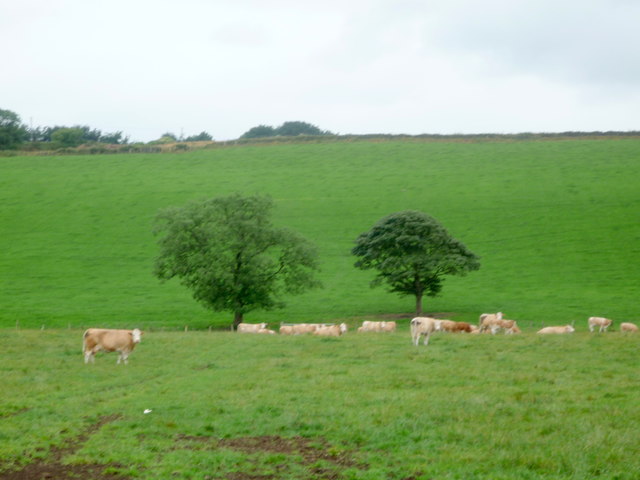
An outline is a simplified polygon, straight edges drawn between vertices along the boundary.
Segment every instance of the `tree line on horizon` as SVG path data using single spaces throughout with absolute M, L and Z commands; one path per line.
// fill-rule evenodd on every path
M 111 132 L 104 132 L 86 125 L 31 127 L 23 123 L 19 115 L 11 110 L 0 109 L 0 150 L 14 150 L 23 148 L 27 143 L 32 150 L 40 146 L 51 148 L 72 148 L 87 144 L 129 145 L 131 138 L 121 131 Z M 264 125 L 253 127 L 242 135 L 241 139 L 277 136 L 318 135 L 333 135 L 328 131 L 324 131 L 315 126 L 305 122 L 297 121 L 286 122 L 276 128 Z M 205 141 L 213 141 L 213 136 L 204 130 L 196 135 L 185 136 L 167 132 L 163 134 L 156 140 L 147 143 L 150 145 L 158 145 L 170 143 Z

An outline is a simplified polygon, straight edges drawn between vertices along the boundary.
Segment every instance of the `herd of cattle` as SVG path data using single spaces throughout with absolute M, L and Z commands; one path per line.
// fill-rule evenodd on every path
M 429 317 L 416 317 L 411 320 L 410 327 L 412 343 L 417 346 L 423 337 L 424 345 L 428 345 L 431 333 L 439 332 L 480 334 L 487 333 L 494 335 L 502 331 L 506 334 L 516 334 L 521 333 L 516 321 L 503 318 L 502 312 L 481 315 L 477 326 L 466 322 L 460 322 Z M 117 363 L 127 364 L 129 355 L 141 340 L 143 332 L 138 329 L 130 330 L 123 330 L 91 328 L 83 333 L 83 353 L 85 363 L 94 362 L 96 352 L 119 352 Z M 336 337 L 348 332 L 346 323 L 334 324 L 301 323 L 297 324 L 282 324 L 279 329 L 280 335 L 298 335 L 307 334 Z M 357 332 L 395 332 L 397 325 L 395 321 L 364 321 Z M 237 333 L 266 334 L 277 334 L 274 330 L 269 329 L 266 323 L 251 324 L 239 323 Z M 606 332 L 613 320 L 601 317 L 589 317 L 588 322 L 589 331 Z M 576 329 L 571 325 L 543 327 L 537 334 L 560 334 L 573 333 Z M 634 323 L 620 323 L 620 332 L 637 332 L 638 328 Z

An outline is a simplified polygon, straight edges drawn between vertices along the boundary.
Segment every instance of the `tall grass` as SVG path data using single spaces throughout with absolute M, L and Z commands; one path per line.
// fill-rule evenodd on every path
M 119 464 L 110 470 L 143 479 L 265 478 L 288 479 L 432 479 L 635 479 L 640 468 L 636 445 L 640 421 L 635 390 L 640 378 L 637 366 L 637 338 L 617 333 L 537 337 L 533 334 L 509 336 L 436 335 L 428 347 L 413 347 L 406 329 L 394 334 L 348 334 L 340 338 L 257 336 L 220 332 L 148 333 L 125 366 L 115 366 L 116 354 L 98 355 L 95 365 L 83 365 L 80 347 L 81 330 L 6 330 L 0 338 L 0 359 L 4 390 L 0 400 L 0 472 L 47 458 L 52 446 L 60 445 L 104 416 L 116 419 L 90 435 L 80 448 L 62 460 L 67 464 Z M 314 462 L 305 461 L 300 452 L 233 448 L 233 442 L 255 437 L 302 438 L 327 456 Z
M 640 140 L 627 139 L 458 143 L 368 142 L 249 146 L 174 154 L 54 157 L 13 157 L 0 159 L 0 327 L 132 326 L 178 328 L 229 325 L 230 313 L 212 313 L 195 303 L 177 282 L 159 283 L 151 274 L 156 247 L 150 228 L 159 209 L 193 200 L 235 192 L 269 194 L 275 199 L 275 222 L 298 231 L 320 246 L 323 289 L 287 299 L 288 307 L 282 311 L 249 313 L 246 321 L 286 321 L 323 320 L 411 312 L 414 299 L 368 288 L 372 273 L 355 270 L 350 252 L 354 239 L 384 215 L 404 209 L 419 209 L 434 216 L 481 258 L 482 268 L 466 277 L 446 279 L 442 296 L 424 302 L 428 312 L 448 312 L 457 319 L 475 321 L 481 312 L 501 310 L 524 326 L 581 321 L 592 315 L 632 321 L 637 314 L 637 267 L 640 262 L 639 181 Z

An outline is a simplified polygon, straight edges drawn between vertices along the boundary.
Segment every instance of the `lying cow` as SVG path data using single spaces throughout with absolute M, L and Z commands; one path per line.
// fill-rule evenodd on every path
M 429 317 L 415 317 L 410 321 L 410 326 L 412 341 L 414 345 L 418 346 L 420 339 L 420 337 L 424 337 L 424 345 L 428 345 L 430 336 L 435 330 L 436 324 L 436 319 Z
M 128 356 L 134 349 L 136 344 L 140 343 L 143 332 L 138 329 L 130 330 L 120 330 L 91 328 L 84 332 L 83 339 L 83 351 L 85 364 L 90 362 L 95 363 L 95 354 L 100 351 L 111 352 L 115 351 L 119 352 L 117 364 L 124 362 L 125 366 L 128 362 Z
M 310 324 L 302 323 L 300 324 L 289 324 L 281 325 L 279 330 L 280 334 L 285 335 L 296 335 L 313 333 L 321 325 L 317 324 Z
M 466 322 L 458 322 L 450 320 L 446 320 L 435 320 L 435 331 L 440 331 L 444 332 L 457 333 L 465 332 L 472 333 L 473 330 L 470 324 Z
M 237 333 L 257 333 L 261 330 L 267 329 L 267 323 L 250 324 L 248 323 L 240 323 L 237 327 Z
M 600 317 L 590 317 L 588 320 L 589 332 L 593 332 L 596 327 L 599 327 L 599 333 L 606 332 L 607 328 L 612 324 L 612 320 L 606 318 Z
M 623 332 L 637 332 L 638 328 L 635 324 L 627 322 L 624 322 L 620 324 L 620 331 Z
M 357 329 L 358 333 L 367 332 L 395 332 L 397 325 L 395 321 L 388 322 L 384 321 L 376 322 L 378 321 L 363 321 L 362 326 Z
M 348 329 L 346 323 L 342 323 L 339 325 L 322 325 L 317 328 L 313 333 L 314 335 L 323 336 L 339 336 L 347 332 Z
M 543 328 L 536 333 L 540 334 L 560 334 L 571 333 L 575 332 L 574 326 L 569 325 L 564 326 L 551 326 Z
M 496 333 L 500 330 L 504 330 L 505 334 L 521 333 L 519 329 L 515 320 L 499 319 L 491 328 L 492 335 Z
M 481 314 L 479 318 L 479 328 L 480 334 L 488 330 L 495 334 L 495 326 L 499 324 L 497 323 L 502 320 L 502 312 L 498 312 L 494 314 L 485 313 Z

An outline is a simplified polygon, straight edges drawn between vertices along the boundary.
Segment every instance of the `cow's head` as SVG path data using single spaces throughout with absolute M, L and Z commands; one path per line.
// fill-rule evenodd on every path
M 140 330 L 136 328 L 130 332 L 134 343 L 140 343 L 143 332 Z

